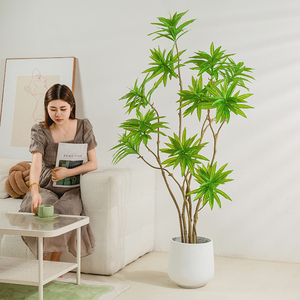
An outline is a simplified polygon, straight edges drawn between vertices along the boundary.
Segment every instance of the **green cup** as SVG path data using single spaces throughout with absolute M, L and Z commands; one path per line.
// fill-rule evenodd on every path
M 38 208 L 38 215 L 40 218 L 44 218 L 53 217 L 54 215 L 54 206 L 52 205 L 40 205 Z

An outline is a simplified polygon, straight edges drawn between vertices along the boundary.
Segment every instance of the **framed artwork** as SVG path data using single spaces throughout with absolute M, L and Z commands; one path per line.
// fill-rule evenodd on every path
M 44 97 L 47 90 L 53 85 L 57 83 L 64 84 L 74 91 L 74 84 L 76 57 L 58 57 L 54 58 L 28 58 L 6 59 L 2 99 L 0 110 L 0 130 L 1 146 L 7 149 L 1 149 L 1 153 L 16 153 L 12 157 L 20 158 L 25 157 L 20 155 L 24 150 L 28 152 L 28 148 L 30 144 L 30 130 L 33 125 L 44 120 Z

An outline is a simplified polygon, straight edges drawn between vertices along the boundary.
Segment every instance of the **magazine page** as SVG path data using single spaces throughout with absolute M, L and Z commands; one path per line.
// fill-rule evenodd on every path
M 87 149 L 88 143 L 81 144 L 67 143 L 59 143 L 58 148 L 56 162 L 56 167 L 65 167 L 71 169 L 81 165 L 87 161 Z M 80 182 L 81 174 L 69 177 L 54 183 L 53 182 L 53 186 L 62 187 L 75 187 L 80 186 Z

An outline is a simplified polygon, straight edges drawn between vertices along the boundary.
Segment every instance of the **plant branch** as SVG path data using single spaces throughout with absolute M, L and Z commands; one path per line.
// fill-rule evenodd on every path
M 159 148 L 160 142 L 160 135 L 161 134 L 157 133 L 157 154 L 156 154 L 160 162 L 160 146 Z M 154 106 L 154 103 L 153 103 L 150 105 L 151 107 L 155 112 L 157 116 L 158 117 L 157 122 L 160 122 L 160 117 L 158 112 Z
M 174 176 L 170 171 L 165 168 L 162 167 L 160 159 L 149 147 L 145 145 L 146 149 L 155 157 L 158 163 L 159 167 L 155 167 L 153 168 L 160 169 L 165 172 L 168 173 L 168 174 L 176 183 L 180 189 L 181 191 L 182 189 L 182 188 L 178 181 L 176 180 Z
M 224 120 L 221 124 L 217 132 L 217 137 L 222 127 L 225 123 L 226 120 Z
M 144 157 L 140 155 L 138 158 L 139 160 L 139 158 L 143 160 L 146 164 L 152 168 L 159 170 L 162 168 L 158 167 L 152 165 L 144 159 Z
M 199 142 L 199 146 L 200 145 L 206 131 L 209 126 L 209 124 L 206 125 L 206 127 L 204 127 L 207 120 L 208 122 L 210 119 L 209 115 L 209 111 L 208 109 L 208 113 L 203 123 L 201 130 L 201 134 Z M 191 183 L 192 178 L 192 174 L 191 173 L 187 182 L 188 185 L 192 184 Z M 192 166 L 195 167 L 195 164 Z
M 209 123 L 209 125 L 211 129 L 213 135 L 214 141 L 214 145 L 213 156 L 211 161 L 210 166 L 213 166 L 217 150 L 217 141 L 219 133 L 226 120 L 223 121 L 218 130 L 216 134 L 215 131 L 214 132 L 211 122 L 212 124 L 212 120 L 210 120 Z
M 186 189 L 186 193 L 184 198 L 185 200 L 188 204 L 188 213 L 189 227 L 188 225 L 189 231 L 189 243 L 193 243 L 193 239 L 192 224 L 193 221 L 192 216 L 192 210 L 193 210 L 191 197 L 190 195 L 186 196 L 190 191 L 190 185 L 188 181 L 187 175 L 185 175 L 185 181 L 187 185 Z
M 141 155 L 140 157 L 145 163 L 151 167 L 155 169 L 159 169 L 160 170 L 165 183 L 171 197 L 174 203 L 178 214 L 180 226 L 181 236 L 181 240 L 184 240 L 183 233 L 183 228 L 181 212 L 177 201 L 169 185 L 169 183 L 166 177 L 165 173 L 168 173 L 169 176 L 173 178 L 173 180 L 177 183 L 181 190 L 180 184 L 177 181 L 174 177 L 172 173 L 171 173 L 166 169 L 161 166 L 160 159 L 155 154 L 149 147 L 145 145 L 146 149 L 151 153 L 153 154 L 157 161 L 159 165 L 159 167 L 156 167 L 147 162 Z
M 178 59 L 178 75 L 180 91 L 184 90 L 183 89 L 183 85 L 182 81 L 180 68 L 179 65 L 179 52 L 177 43 L 175 41 L 175 46 Z M 181 101 L 182 97 L 180 97 L 179 106 L 179 114 L 178 112 L 179 118 L 179 138 L 181 141 L 182 129 L 182 109 L 181 107 L 182 103 Z
M 188 239 L 187 235 L 187 231 L 186 220 L 185 216 L 186 206 L 187 201 L 184 200 L 186 199 L 184 199 L 182 207 L 182 211 L 181 215 L 182 215 L 183 228 L 184 232 L 183 233 L 184 237 L 184 241 L 183 239 L 182 242 L 187 243 Z

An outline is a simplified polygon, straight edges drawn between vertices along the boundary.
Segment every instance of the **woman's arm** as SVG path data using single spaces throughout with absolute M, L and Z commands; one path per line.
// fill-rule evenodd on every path
M 74 176 L 79 174 L 83 174 L 97 169 L 98 168 L 97 159 L 95 151 L 95 147 L 94 149 L 92 149 L 87 152 L 88 160 L 87 162 L 77 167 L 70 169 L 68 169 L 64 167 L 57 167 L 53 168 L 52 173 L 52 182 L 56 182 L 63 179 L 67 177 Z
M 34 183 L 38 183 L 36 184 L 31 185 L 31 198 L 32 196 L 31 211 L 32 213 L 37 214 L 38 208 L 42 201 L 42 198 L 39 192 L 39 180 L 42 168 L 42 154 L 38 152 L 33 152 L 32 161 L 30 172 L 30 184 Z

